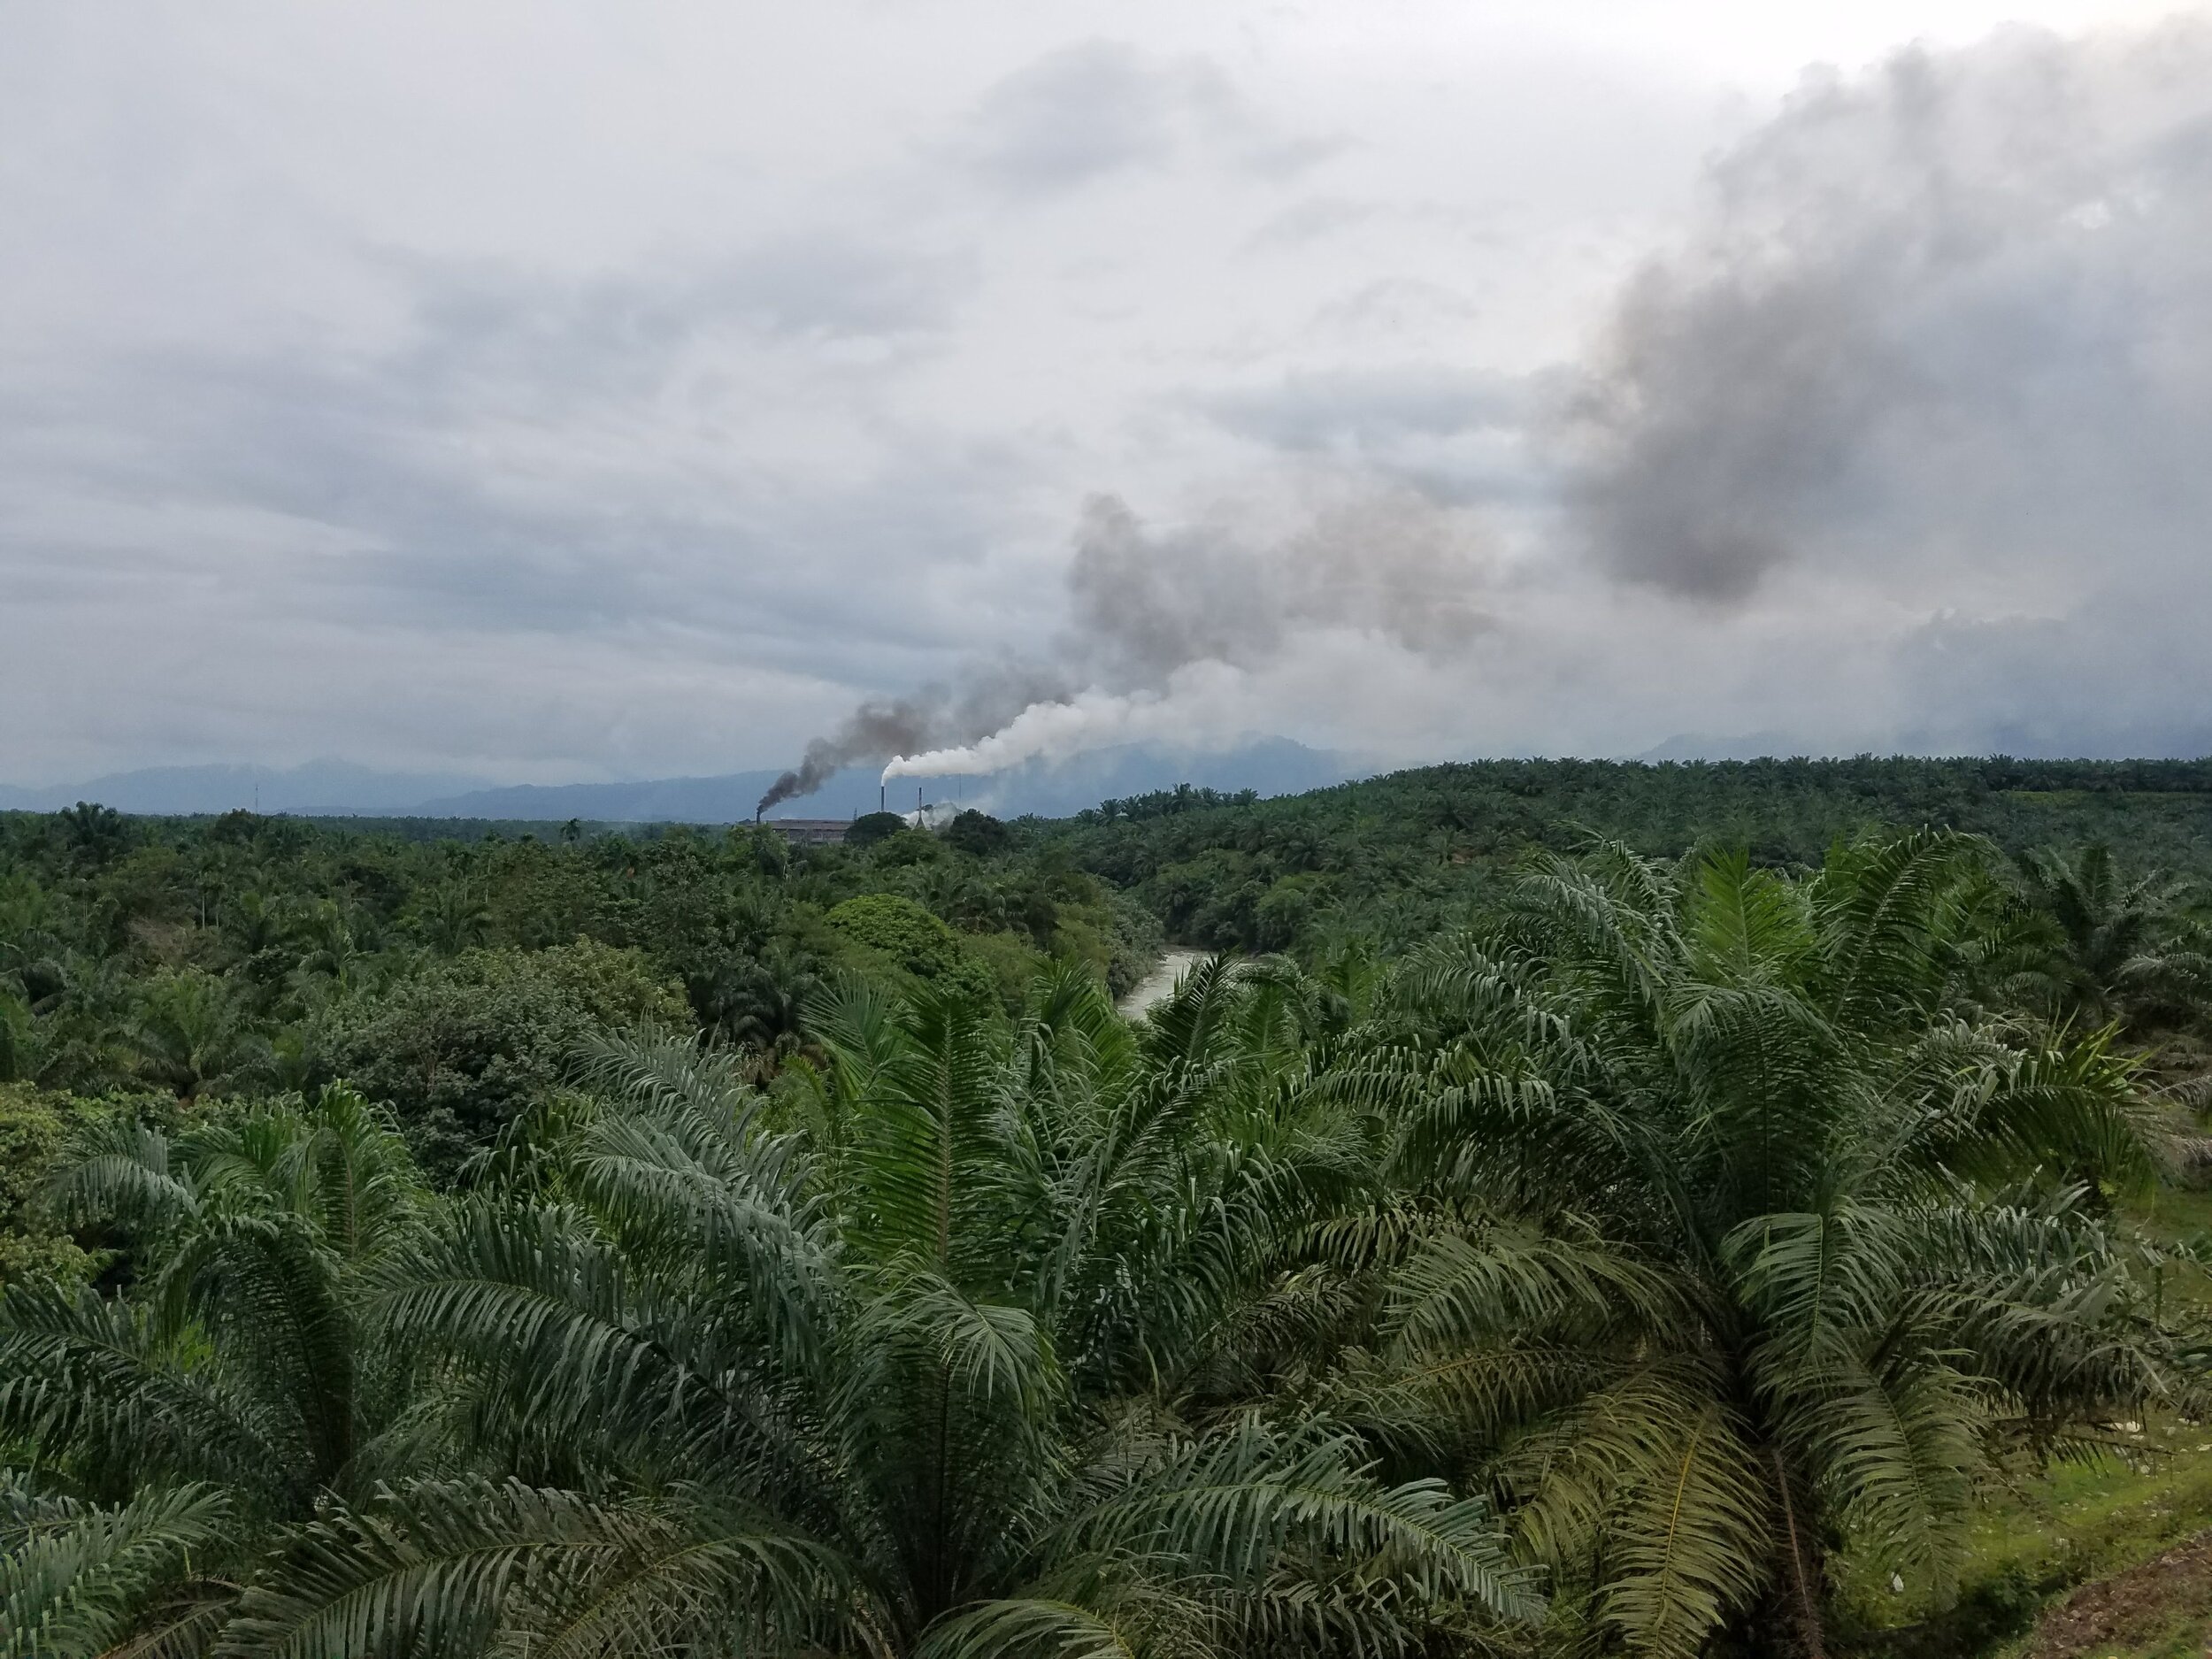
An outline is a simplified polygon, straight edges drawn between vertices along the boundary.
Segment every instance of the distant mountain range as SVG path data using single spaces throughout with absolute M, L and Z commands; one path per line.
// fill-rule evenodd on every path
M 246 765 L 160 767 L 107 774 L 81 783 L 28 788 L 0 786 L 0 810 L 55 811 L 81 801 L 98 803 L 126 812 L 183 814 L 219 813 L 241 808 L 269 813 L 318 814 L 403 814 L 426 799 L 485 786 L 482 780 L 449 773 L 385 772 L 340 761 L 317 760 L 287 770 Z
M 337 761 L 318 761 L 290 769 L 238 766 L 165 767 L 110 774 L 79 784 L 38 788 L 0 787 L 0 810 L 53 811 L 83 800 L 143 814 L 212 814 L 240 809 L 306 816 L 383 816 L 544 821 L 731 823 L 747 819 L 778 773 L 773 771 L 608 783 L 505 786 L 452 774 L 388 772 Z M 1189 785 L 1275 795 L 1332 785 L 1371 769 L 1348 757 L 1279 738 L 1253 738 L 1217 751 L 1179 751 L 1154 746 L 1125 746 L 1094 751 L 1056 764 L 1034 763 L 992 777 L 922 780 L 925 798 L 975 805 L 1002 815 L 1069 815 L 1107 799 Z M 875 810 L 881 796 L 872 768 L 842 773 L 815 795 L 785 803 L 775 817 L 840 818 Z M 916 784 L 894 785 L 891 806 L 911 808 Z

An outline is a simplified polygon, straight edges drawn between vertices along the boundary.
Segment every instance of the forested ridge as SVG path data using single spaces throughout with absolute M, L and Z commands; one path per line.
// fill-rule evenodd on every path
M 1975 1517 L 2053 1462 L 2136 1459 L 2145 1424 L 2201 1417 L 2212 1341 L 2198 1246 L 2139 1218 L 2195 1180 L 2211 978 L 2212 765 L 1858 760 L 1671 766 L 1527 761 L 1425 769 L 1280 801 L 1163 793 L 1060 821 L 857 819 L 842 846 L 791 846 L 772 827 L 498 826 L 124 818 L 98 806 L 0 817 L 0 1635 L 9 1654 L 1170 1655 L 1973 1652 L 2029 1608 L 1963 1576 Z M 1170 941 L 1221 951 L 1141 1017 L 1113 1007 Z
M 1834 841 L 1872 826 L 1943 826 L 1988 836 L 2007 851 L 2101 842 L 2121 849 L 2131 867 L 2212 879 L 2212 762 L 1861 759 L 1647 764 L 1580 760 L 1493 761 L 1419 768 L 1288 798 L 1257 800 L 1189 788 L 1110 803 L 1068 823 L 1035 826 L 1040 838 L 1065 840 L 1083 866 L 1141 897 L 1178 936 L 1205 946 L 1279 950 L 1337 927 L 1401 944 L 1419 938 L 1485 895 L 1491 874 L 1531 844 L 1564 850 L 1591 833 L 1618 838 L 1648 855 L 1671 856 L 1698 842 L 1743 847 L 1762 865 L 1814 864 Z

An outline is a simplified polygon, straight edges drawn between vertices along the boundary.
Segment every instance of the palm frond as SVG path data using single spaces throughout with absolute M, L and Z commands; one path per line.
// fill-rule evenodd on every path
M 7 1659 L 86 1659 L 128 1646 L 165 1588 L 196 1552 L 217 1557 L 238 1517 L 227 1494 L 199 1484 L 148 1490 L 119 1507 L 104 1507 L 32 1496 L 13 1484 L 0 1484 L 0 1655 Z

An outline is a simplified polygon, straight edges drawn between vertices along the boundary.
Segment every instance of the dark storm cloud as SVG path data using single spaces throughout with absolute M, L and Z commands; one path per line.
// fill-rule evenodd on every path
M 1686 253 L 1651 264 L 1628 289 L 1603 358 L 1572 414 L 1581 472 L 1572 502 L 1590 551 L 1617 579 L 1701 602 L 1740 600 L 1775 569 L 1796 563 L 1902 572 L 1918 559 L 1983 561 L 1998 572 L 2039 557 L 2122 563 L 2147 575 L 2201 543 L 2212 488 L 2212 42 L 2202 25 L 2173 26 L 2151 36 L 2068 41 L 2019 30 L 1964 52 L 1909 51 L 1868 79 L 1814 85 L 1716 167 L 1704 229 Z

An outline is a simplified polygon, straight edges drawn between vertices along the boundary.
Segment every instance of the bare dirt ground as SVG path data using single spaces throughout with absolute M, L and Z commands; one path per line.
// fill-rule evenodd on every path
M 2205 1532 L 2136 1568 L 2084 1586 L 2040 1617 L 2032 1640 L 2021 1652 L 2020 1659 L 2108 1659 L 2114 1655 L 2143 1654 L 2174 1655 L 2212 1655 L 2212 1532 Z

